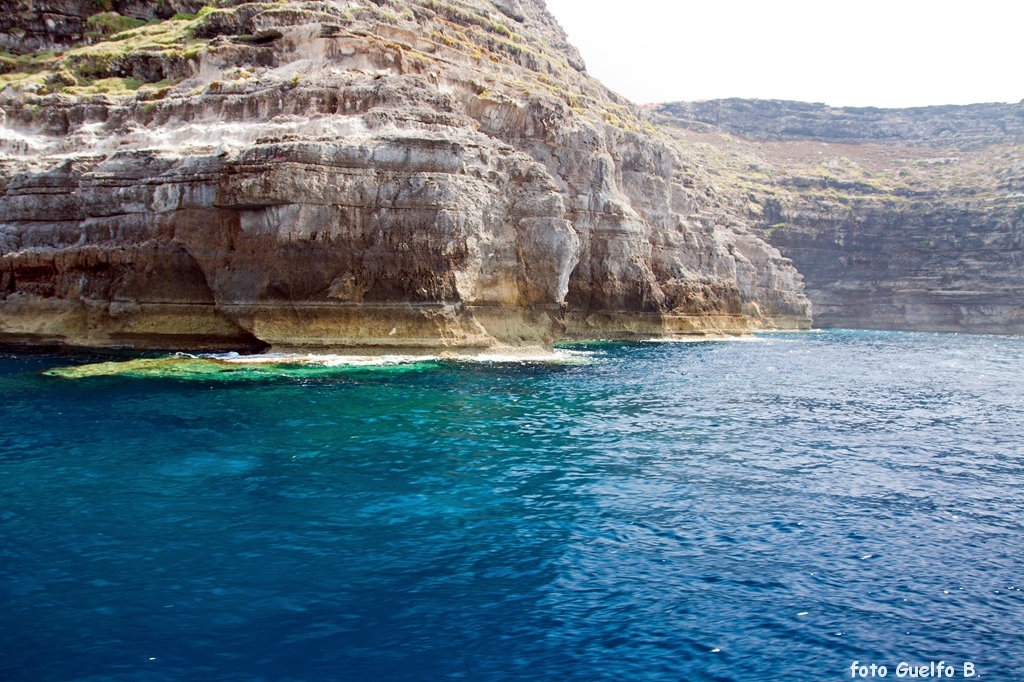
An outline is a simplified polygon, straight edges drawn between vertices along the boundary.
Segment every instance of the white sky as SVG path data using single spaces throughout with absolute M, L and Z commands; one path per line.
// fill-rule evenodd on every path
M 1017 102 L 1024 98 L 1024 0 L 931 0 L 760 0 L 545 0 L 586 61 L 589 72 L 617 92 L 639 103 L 735 97 L 789 99 L 843 106 L 901 107 L 982 102 Z

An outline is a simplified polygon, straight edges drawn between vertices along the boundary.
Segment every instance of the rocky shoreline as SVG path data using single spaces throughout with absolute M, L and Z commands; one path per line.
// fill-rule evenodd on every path
M 741 333 L 762 328 L 810 326 L 810 310 L 797 272 L 777 250 L 757 238 L 680 152 L 633 107 L 592 79 L 542 2 L 296 2 L 174 6 L 174 16 L 161 3 L 113 3 L 101 23 L 87 1 L 56 3 L 70 19 L 44 31 L 46 7 L 36 4 L 15 17 L 20 37 L 8 23 L 2 43 L 13 52 L 5 61 L 0 148 L 0 340 L 103 346 L 191 348 L 264 345 L 279 349 L 427 349 L 546 348 L 562 337 L 631 338 L 653 334 Z M 105 23 L 131 27 L 110 35 L 89 35 L 87 29 Z
M 907 110 L 839 109 L 796 103 L 733 100 L 637 108 L 593 80 L 541 0 L 449 0 L 242 3 L 53 1 L 21 6 L 0 21 L 0 343 L 172 349 L 270 348 L 276 351 L 486 352 L 490 349 L 549 349 L 557 339 L 621 339 L 746 333 L 762 329 L 804 329 L 815 326 L 1022 332 L 1022 105 L 984 105 Z

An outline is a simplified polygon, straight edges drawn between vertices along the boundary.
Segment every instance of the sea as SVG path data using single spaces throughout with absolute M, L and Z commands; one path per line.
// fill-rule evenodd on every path
M 692 343 L 588 343 L 563 346 L 550 358 L 395 358 L 170 356 L 33 351 L 0 351 L 0 679 L 8 682 L 99 681 L 689 681 L 836 680 L 869 678 L 1023 680 L 1024 664 L 1024 337 L 859 331 L 814 331 Z

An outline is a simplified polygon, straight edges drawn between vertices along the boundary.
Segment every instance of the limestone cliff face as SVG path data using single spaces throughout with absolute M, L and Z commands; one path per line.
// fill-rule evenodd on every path
M 3 91 L 0 95 L 0 341 L 181 348 L 252 347 L 397 350 L 448 348 L 467 351 L 506 346 L 543 348 L 564 335 L 609 337 L 808 326 L 810 309 L 798 275 L 786 258 L 749 231 L 749 222 L 717 194 L 701 169 L 683 161 L 672 140 L 645 125 L 633 108 L 587 76 L 578 55 L 539 1 L 295 2 L 169 6 L 195 15 L 171 15 L 167 3 L 113 3 L 100 15 L 94 2 L 28 4 L 4 19 Z
M 674 126 L 676 137 L 717 176 L 717 182 L 758 224 L 758 232 L 790 258 L 804 277 L 818 327 L 831 327 L 1024 333 L 1024 146 L 1024 104 L 933 107 L 906 110 L 838 109 L 797 103 L 729 100 L 721 101 L 657 106 L 659 119 Z M 714 123 L 735 135 L 723 135 L 708 124 Z

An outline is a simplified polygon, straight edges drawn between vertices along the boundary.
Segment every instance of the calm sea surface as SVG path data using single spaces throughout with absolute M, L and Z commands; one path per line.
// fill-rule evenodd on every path
M 70 379 L 42 374 L 45 370 L 111 358 L 37 354 L 0 357 L 0 680 L 194 680 L 849 680 L 852 661 L 886 666 L 891 680 L 899 663 L 952 662 L 957 680 L 971 661 L 982 680 L 1024 680 L 1024 337 L 857 332 L 766 335 L 746 342 L 574 346 L 576 364 L 430 362 L 379 368 L 319 368 L 178 379 L 117 376 Z

